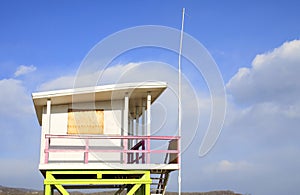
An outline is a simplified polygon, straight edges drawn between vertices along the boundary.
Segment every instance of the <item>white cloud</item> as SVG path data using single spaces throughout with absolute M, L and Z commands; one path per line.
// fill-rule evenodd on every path
M 26 142 L 40 133 L 39 132 L 33 133 L 36 135 L 32 135 L 30 132 L 35 128 L 36 120 L 32 121 L 35 117 L 34 110 L 30 94 L 23 85 L 22 81 L 13 79 L 4 79 L 0 81 L 0 90 L 1 92 L 0 101 L 2 105 L 0 108 L 0 117 L 1 141 L 0 143 L 1 153 L 6 153 L 9 151 L 18 150 L 21 144 Z M 26 145 L 28 146 L 32 144 L 31 143 Z M 23 146 L 24 149 L 27 148 Z
M 1 92 L 0 101 L 3 106 L 0 107 L 0 115 L 7 116 L 22 116 L 28 114 L 33 114 L 33 109 L 30 96 L 30 93 L 28 93 L 21 80 L 11 79 L 2 79 L 4 80 L 0 80 L 0 90 Z
M 232 94 L 236 101 L 247 104 L 251 103 L 269 101 L 277 101 L 285 104 L 297 100 L 300 95 L 299 75 L 300 69 L 300 40 L 294 40 L 286 43 L 270 52 L 263 54 L 257 55 L 253 61 L 251 68 L 240 68 L 238 72 L 227 84 L 227 90 Z
M 37 165 L 32 163 L 32 159 L 37 159 L 40 133 L 38 123 L 36 119 L 30 94 L 24 85 L 23 81 L 14 79 L 4 79 L 0 81 L 0 89 L 1 93 L 0 98 L 1 105 L 0 110 L 0 130 L 1 134 L 0 139 L 0 170 L 1 174 L 0 178 L 0 182 L 4 185 L 24 187 L 38 187 L 34 184 L 37 180 Z M 32 171 L 35 165 L 36 171 Z
M 74 76 L 63 76 L 55 79 L 42 84 L 38 87 L 38 91 L 46 91 L 53 90 L 66 89 L 73 88 L 74 84 Z
M 84 74 L 72 75 L 63 76 L 54 79 L 45 83 L 41 84 L 38 88 L 39 91 L 45 91 L 52 90 L 65 89 L 81 87 L 90 86 L 95 86 L 100 84 L 98 82 L 103 85 L 104 84 L 112 84 L 118 82 L 118 81 L 123 74 L 127 73 L 131 69 L 135 67 L 140 65 L 140 63 L 128 63 L 130 64 L 122 65 L 118 65 L 110 67 L 109 67 L 104 71 L 88 72 L 88 74 Z
M 27 74 L 33 72 L 37 69 L 36 67 L 32 65 L 28 66 L 24 65 L 20 65 L 17 69 L 15 73 L 14 74 L 15 78 L 16 77 Z
M 231 94 L 233 102 L 230 108 L 227 123 L 227 127 L 234 129 L 241 128 L 240 132 L 244 131 L 241 135 L 247 135 L 251 138 L 256 139 L 261 136 L 270 142 L 291 136 L 299 136 L 296 125 L 300 125 L 300 99 L 300 79 L 299 75 L 300 69 L 300 40 L 288 42 L 268 53 L 259 55 L 255 57 L 251 69 L 245 68 L 241 68 L 238 72 L 227 84 L 227 89 Z M 246 103 L 248 107 L 239 107 L 240 103 Z

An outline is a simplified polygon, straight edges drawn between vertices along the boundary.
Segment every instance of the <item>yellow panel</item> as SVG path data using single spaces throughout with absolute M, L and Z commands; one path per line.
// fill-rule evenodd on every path
M 102 110 L 69 110 L 68 115 L 68 134 L 103 134 L 104 128 L 104 111 Z

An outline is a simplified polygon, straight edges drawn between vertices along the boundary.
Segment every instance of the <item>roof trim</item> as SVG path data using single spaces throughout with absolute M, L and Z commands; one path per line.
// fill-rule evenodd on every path
M 168 83 L 164 82 L 142 82 L 140 83 L 128 83 L 114 84 L 106 85 L 91 87 L 77 88 L 60 90 L 56 90 L 32 93 L 32 98 L 33 100 L 43 98 L 49 98 L 61 96 L 74 95 L 82 94 L 95 93 L 110 91 L 127 90 L 139 88 L 139 89 L 156 88 L 166 88 Z
M 38 120 L 41 126 L 42 122 L 42 115 L 43 107 L 47 105 L 47 100 L 51 99 L 51 105 L 59 105 L 76 103 L 85 102 L 108 101 L 115 100 L 120 100 L 124 98 L 126 93 L 130 94 L 129 95 L 130 100 L 130 107 L 136 106 L 141 99 L 146 98 L 148 92 L 151 92 L 152 98 L 151 104 L 153 103 L 167 87 L 167 82 L 142 82 L 140 83 L 126 83 L 106 85 L 92 87 L 78 88 L 60 90 L 32 93 L 32 97 Z

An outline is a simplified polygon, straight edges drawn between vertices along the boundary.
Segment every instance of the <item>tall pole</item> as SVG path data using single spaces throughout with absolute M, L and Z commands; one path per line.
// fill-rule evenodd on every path
M 182 117 L 181 98 L 181 60 L 182 50 L 183 34 L 184 24 L 185 8 L 183 8 L 182 11 L 182 21 L 180 39 L 180 44 L 178 60 L 178 80 L 179 78 L 178 85 L 178 136 L 180 136 L 179 147 L 179 156 L 178 160 L 179 165 L 178 180 L 178 194 L 181 195 L 181 174 L 182 170 L 181 163 L 181 130 L 182 122 L 181 124 Z

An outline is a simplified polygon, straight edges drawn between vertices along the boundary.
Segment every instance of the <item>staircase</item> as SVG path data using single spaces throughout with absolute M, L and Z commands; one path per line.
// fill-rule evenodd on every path
M 170 171 L 166 170 L 162 170 L 155 172 L 155 174 L 152 174 L 151 177 L 152 181 L 150 193 L 153 194 L 164 195 L 166 190 L 166 187 L 168 182 Z M 171 154 L 167 153 L 164 160 L 164 164 L 169 163 L 168 161 L 170 161 L 170 155 Z M 170 148 L 170 144 L 168 148 L 169 150 Z M 156 175 L 159 175 L 159 177 L 156 177 Z
M 152 182 L 150 190 L 150 194 L 153 195 L 164 195 L 165 193 L 167 184 L 169 177 L 170 172 L 165 170 L 156 170 L 155 172 L 151 174 L 151 178 Z M 120 188 L 113 194 L 117 195 L 126 194 L 126 191 L 128 186 L 126 185 L 120 185 L 118 186 L 114 186 Z M 120 179 L 119 177 L 118 179 Z
M 150 179 L 151 177 L 152 182 L 150 185 L 150 194 L 153 195 L 165 195 L 167 185 L 170 173 L 170 170 L 158 169 L 160 170 L 153 170 L 152 169 Z M 176 155 L 172 155 L 171 153 L 166 153 L 165 159 L 164 160 L 164 164 L 177 163 L 178 159 L 177 153 Z M 121 185 L 119 188 L 119 190 L 115 192 L 115 195 L 120 195 L 126 193 L 127 185 Z M 174 145 L 176 148 L 177 144 L 177 140 L 171 140 L 169 144 L 168 150 L 174 150 Z
M 169 171 L 161 171 L 161 173 L 156 173 L 151 175 L 152 182 L 151 186 L 151 190 L 150 192 L 151 194 L 164 195 L 166 190 L 167 183 L 169 178 Z

